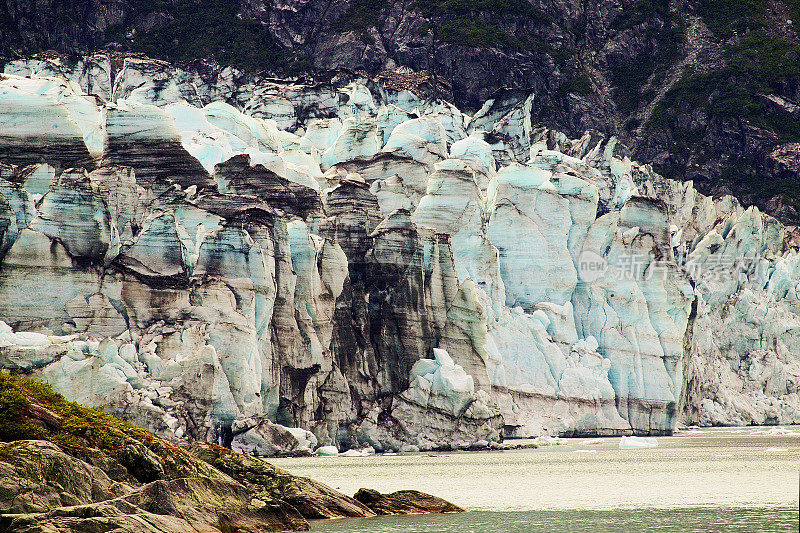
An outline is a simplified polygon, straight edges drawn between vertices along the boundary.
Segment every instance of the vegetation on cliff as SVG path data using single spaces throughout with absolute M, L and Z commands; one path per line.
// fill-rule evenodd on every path
M 659 136 L 665 135 L 672 141 L 666 145 L 669 156 L 655 167 L 667 177 L 695 179 L 706 190 L 734 193 L 745 201 L 772 212 L 769 203 L 779 199 L 790 212 L 800 212 L 800 195 L 797 188 L 797 175 L 781 173 L 769 168 L 769 152 L 783 143 L 800 142 L 800 126 L 795 105 L 800 92 L 800 45 L 787 34 L 781 35 L 772 28 L 774 15 L 768 14 L 764 3 L 751 0 L 703 0 L 700 13 L 708 27 L 717 37 L 726 39 L 721 48 L 719 60 L 711 65 L 687 69 L 656 106 L 647 124 L 649 133 Z M 783 3 L 784 13 L 796 20 L 800 17 L 800 2 L 792 0 Z M 737 139 L 728 138 L 731 131 L 743 132 Z M 769 179 L 763 178 L 771 173 L 775 174 Z
M 110 30 L 110 39 L 121 44 L 127 44 L 134 51 L 145 53 L 151 57 L 177 61 L 191 61 L 197 59 L 212 57 L 222 64 L 253 71 L 283 69 L 290 67 L 290 57 L 285 50 L 276 43 L 257 21 L 243 19 L 237 16 L 239 1 L 215 0 L 196 1 L 190 0 L 179 0 L 172 2 L 161 0 L 149 0 L 140 8 L 149 16 L 164 18 L 167 22 L 157 25 L 148 31 L 126 34 L 126 29 L 122 24 Z

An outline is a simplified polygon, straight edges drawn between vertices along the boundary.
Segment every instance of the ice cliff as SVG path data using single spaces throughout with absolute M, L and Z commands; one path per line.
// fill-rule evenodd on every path
M 226 70 L 213 80 L 158 62 L 130 57 L 119 64 L 99 54 L 74 63 L 37 59 L 8 63 L 0 87 L 0 366 L 44 379 L 70 399 L 105 409 L 170 439 L 214 441 L 256 454 L 288 453 L 317 446 L 432 449 L 486 445 L 508 436 L 670 433 L 678 422 L 705 424 L 800 423 L 800 257 L 794 230 L 728 196 L 717 200 L 697 193 L 691 184 L 669 181 L 630 159 L 624 147 L 590 132 L 577 141 L 530 123 L 535 97 L 500 92 L 471 117 L 445 102 L 390 89 L 371 79 L 309 86 L 275 81 L 238 86 Z

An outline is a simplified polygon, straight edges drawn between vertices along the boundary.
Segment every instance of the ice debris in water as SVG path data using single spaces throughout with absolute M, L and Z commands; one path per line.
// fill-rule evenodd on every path
M 542 435 L 535 438 L 534 441 L 536 445 L 540 447 L 544 446 L 559 445 L 563 443 L 562 439 L 556 436 L 556 437 L 551 436 L 547 435 Z
M 655 437 L 621 436 L 619 444 L 619 449 L 633 449 L 652 448 L 658 446 L 658 442 Z
M 335 456 L 339 455 L 338 449 L 334 446 L 322 446 L 315 451 L 316 455 L 321 456 Z
M 345 457 L 365 457 L 376 454 L 374 448 L 370 446 L 363 449 L 351 449 L 344 452 L 339 455 Z
M 789 430 L 788 428 L 782 427 L 775 427 L 770 429 L 766 431 L 765 430 L 765 434 L 772 435 L 795 435 L 799 433 Z

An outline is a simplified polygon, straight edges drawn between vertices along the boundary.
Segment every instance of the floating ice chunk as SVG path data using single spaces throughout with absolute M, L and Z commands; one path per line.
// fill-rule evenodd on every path
M 658 443 L 655 437 L 622 436 L 619 443 L 619 449 L 637 449 L 658 447 Z
M 345 457 L 362 457 L 364 456 L 360 450 L 350 449 L 340 454 L 340 456 Z
M 338 449 L 334 446 L 322 446 L 315 451 L 316 455 L 321 456 L 338 456 L 339 454 Z
M 375 449 L 369 446 L 361 450 L 357 449 L 351 449 L 344 452 L 338 455 L 344 457 L 367 457 L 375 454 Z
M 563 441 L 558 437 L 552 437 L 548 435 L 542 435 L 535 438 L 534 441 L 536 445 L 540 447 L 544 446 L 559 445 L 563 444 Z

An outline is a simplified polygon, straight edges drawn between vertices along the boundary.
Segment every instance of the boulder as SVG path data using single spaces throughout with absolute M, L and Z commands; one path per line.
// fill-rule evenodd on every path
M 463 509 L 443 499 L 421 492 L 413 490 L 403 490 L 388 494 L 382 494 L 375 490 L 362 488 L 355 494 L 354 498 L 368 507 L 377 515 L 437 514 L 465 512 Z

